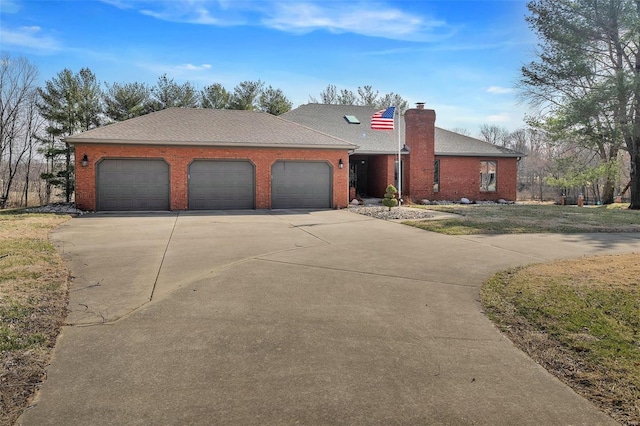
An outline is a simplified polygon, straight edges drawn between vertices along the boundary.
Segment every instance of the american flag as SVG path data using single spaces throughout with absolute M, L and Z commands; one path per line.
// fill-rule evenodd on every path
M 376 130 L 394 130 L 394 117 L 395 107 L 391 106 L 385 110 L 381 110 L 372 115 L 371 122 L 371 129 Z

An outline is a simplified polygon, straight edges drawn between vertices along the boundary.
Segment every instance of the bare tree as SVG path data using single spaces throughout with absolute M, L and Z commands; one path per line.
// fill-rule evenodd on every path
M 37 99 L 36 86 L 39 70 L 24 57 L 12 58 L 7 54 L 3 54 L 0 58 L 0 188 L 0 207 L 4 207 L 12 191 L 15 178 L 21 167 L 25 158 L 33 153 L 35 134 L 42 123 L 38 114 L 36 104 Z
M 337 102 L 338 104 L 343 105 L 358 105 L 359 103 L 357 98 L 353 91 L 346 89 L 342 89 L 338 95 Z
M 381 109 L 386 108 L 390 106 L 395 106 L 398 111 L 403 112 L 408 109 L 408 102 L 399 95 L 395 93 L 391 92 L 382 96 L 377 99 L 376 107 Z
M 448 130 L 458 134 L 466 136 L 471 136 L 471 132 L 468 129 L 460 127 L 455 127 Z
M 376 106 L 377 101 L 379 92 L 377 90 L 373 90 L 372 86 L 366 85 L 362 87 L 358 87 L 357 91 L 359 98 L 359 104 L 367 106 Z
M 309 97 L 309 103 L 334 104 L 338 104 L 338 96 L 337 89 L 335 85 L 329 84 L 320 94 L 320 100 L 312 96 Z
M 313 96 L 309 96 L 309 102 L 314 103 L 344 105 L 351 105 L 374 106 L 381 109 L 394 106 L 401 112 L 405 111 L 408 107 L 408 102 L 399 95 L 392 92 L 379 97 L 379 92 L 369 85 L 358 87 L 357 94 L 348 89 L 341 89 L 339 92 L 335 85 L 330 84 L 321 92 L 319 100 Z
M 480 139 L 497 146 L 506 147 L 509 145 L 509 137 L 510 133 L 506 128 L 496 125 L 483 124 L 480 128 L 479 135 Z

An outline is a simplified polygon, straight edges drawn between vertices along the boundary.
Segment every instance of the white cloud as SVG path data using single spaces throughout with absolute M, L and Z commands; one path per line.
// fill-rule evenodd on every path
M 135 62 L 136 66 L 152 73 L 158 76 L 165 74 L 170 78 L 174 78 L 178 81 L 187 81 L 210 84 L 211 81 L 216 82 L 216 78 L 218 78 L 218 73 L 214 73 L 212 64 L 190 64 L 192 63 L 177 64 L 154 62 Z
M 363 1 L 348 4 L 339 2 L 265 0 L 259 1 L 193 0 L 156 1 L 146 0 L 101 0 L 106 4 L 123 9 L 136 9 L 142 14 L 161 20 L 192 24 L 223 26 L 233 26 L 244 25 L 263 26 L 286 32 L 301 34 L 319 30 L 324 30 L 336 33 L 353 33 L 368 36 L 400 40 L 423 41 L 448 37 L 456 30 L 444 21 L 408 13 L 395 6 L 393 7 L 378 3 L 373 8 L 371 3 Z
M 9 0 L 0 0 L 0 12 L 5 13 L 16 13 L 20 10 L 20 6 L 18 2 L 17 1 Z
M 485 90 L 489 93 L 496 94 L 510 94 L 514 92 L 514 89 L 512 88 L 503 87 L 499 86 L 491 86 Z
M 159 12 L 148 9 L 142 9 L 139 13 L 162 20 L 188 23 L 192 24 L 211 25 L 219 26 L 228 25 L 225 21 L 212 16 L 209 10 L 204 7 L 195 7 L 186 9 L 171 7 L 167 9 Z
M 123 10 L 130 9 L 137 10 L 141 14 L 165 21 L 191 24 L 221 26 L 225 26 L 240 25 L 244 23 L 244 19 L 238 19 L 234 14 L 232 8 L 229 4 L 221 0 L 174 0 L 170 1 L 144 0 L 100 0 L 104 3 Z M 245 5 L 244 1 L 237 4 Z
M 4 46 L 15 46 L 48 52 L 57 51 L 61 49 L 60 42 L 48 35 L 42 34 L 42 30 L 39 26 L 22 27 L 15 29 L 6 28 L 4 25 L 0 30 L 0 37 Z
M 486 119 L 488 122 L 495 123 L 506 123 L 511 121 L 511 117 L 510 117 L 509 113 L 502 112 L 502 113 L 495 114 L 487 116 Z
M 283 31 L 298 33 L 304 33 L 322 29 L 337 33 L 354 33 L 368 36 L 402 40 L 424 41 L 438 35 L 433 30 L 447 28 L 447 24 L 442 21 L 409 14 L 395 8 L 385 7 L 379 4 L 373 7 L 368 3 L 354 4 L 347 8 L 343 3 L 281 2 L 276 2 L 263 19 L 264 25 Z
M 204 70 L 211 69 L 211 65 L 207 64 L 195 65 L 189 63 L 187 64 L 180 65 L 174 68 L 189 71 L 199 71 Z

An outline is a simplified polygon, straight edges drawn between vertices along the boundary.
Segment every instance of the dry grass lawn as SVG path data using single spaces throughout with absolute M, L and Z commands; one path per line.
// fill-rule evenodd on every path
M 569 260 L 520 268 L 498 274 L 483 285 L 481 297 L 487 313 L 500 329 L 519 347 L 535 360 L 578 392 L 589 399 L 623 425 L 640 425 L 640 253 Z
M 486 311 L 498 326 L 520 347 L 534 359 L 621 422 L 630 425 L 640 425 L 640 254 L 578 259 L 517 269 L 498 274 L 484 285 L 481 292 Z M 50 214 L 24 214 L 5 212 L 0 214 L 0 362 L 0 425 L 12 424 L 27 406 L 43 377 L 53 347 L 66 315 L 69 273 L 62 259 L 48 240 L 49 232 L 70 217 Z M 637 232 L 640 228 L 638 212 L 611 212 L 605 209 L 525 208 L 508 206 L 499 209 L 469 208 L 455 213 L 467 212 L 467 219 L 449 224 L 441 222 L 442 227 L 453 226 L 467 233 L 486 232 L 586 232 Z M 553 226 L 540 227 L 541 219 L 552 220 Z
M 51 214 L 20 214 L 2 213 L 0 219 L 0 425 L 12 425 L 22 411 L 26 407 L 42 379 L 53 347 L 66 314 L 68 287 L 68 271 L 62 259 L 48 240 L 49 232 L 61 223 L 68 220 L 70 216 L 58 216 Z
M 464 205 L 418 206 L 413 207 L 458 214 L 458 218 L 441 220 L 411 221 L 403 223 L 430 231 L 453 235 L 490 234 L 536 233 L 583 233 L 606 232 L 640 232 L 640 211 L 634 210 L 629 210 L 621 204 L 606 206 L 578 208 L 574 206 L 540 205 Z

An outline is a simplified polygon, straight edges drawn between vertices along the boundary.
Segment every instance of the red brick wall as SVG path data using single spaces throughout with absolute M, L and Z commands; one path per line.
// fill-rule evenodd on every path
M 408 195 L 413 201 L 431 197 L 433 186 L 433 182 L 435 127 L 436 114 L 434 110 L 419 108 L 407 110 L 405 114 L 405 143 L 409 147 L 410 151 L 408 158 L 404 159 L 405 164 L 404 168 L 406 176 L 403 180 L 403 194 Z
M 444 200 L 458 200 L 463 197 L 467 198 L 473 201 L 505 199 L 511 201 L 516 201 L 517 185 L 517 158 L 464 157 L 435 157 L 440 160 L 440 191 L 427 199 Z M 480 161 L 495 161 L 497 165 L 497 187 L 495 192 L 480 192 Z
M 96 210 L 96 164 L 103 158 L 163 158 L 170 166 L 171 210 L 184 210 L 188 208 L 188 166 L 195 159 L 248 159 L 256 166 L 256 197 L 255 204 L 257 209 L 267 209 L 271 207 L 271 167 L 277 160 L 293 160 L 326 161 L 331 164 L 333 171 L 333 208 L 345 208 L 348 203 L 348 152 L 343 150 L 284 149 L 263 148 L 186 147 L 165 146 L 76 144 L 76 205 L 81 210 Z M 80 163 L 84 154 L 88 155 L 89 165 L 83 168 Z M 344 163 L 344 168 L 340 169 L 338 165 L 340 158 Z
M 377 156 L 370 156 L 370 166 L 368 172 L 368 177 L 369 195 L 374 197 L 383 198 L 386 188 L 389 184 L 395 185 L 394 180 L 396 156 L 390 155 L 379 155 Z

